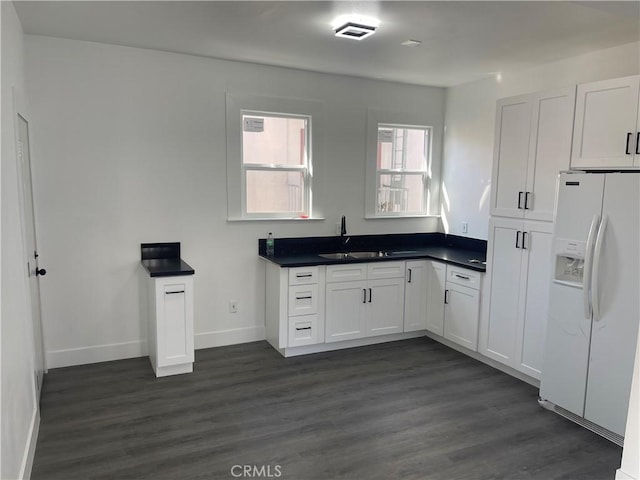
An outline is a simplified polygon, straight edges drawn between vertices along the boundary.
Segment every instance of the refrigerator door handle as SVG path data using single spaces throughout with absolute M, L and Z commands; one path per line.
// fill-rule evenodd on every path
M 591 281 L 591 292 L 592 300 L 593 318 L 595 322 L 600 320 L 599 289 L 599 272 L 601 263 L 602 247 L 607 226 L 608 218 L 605 214 L 599 227 L 595 243 Z
M 584 314 L 586 319 L 590 319 L 592 312 L 591 285 L 591 279 L 593 256 L 594 244 L 596 237 L 597 228 L 600 221 L 600 214 L 595 214 L 592 220 L 588 234 L 585 255 L 583 286 L 583 298 Z

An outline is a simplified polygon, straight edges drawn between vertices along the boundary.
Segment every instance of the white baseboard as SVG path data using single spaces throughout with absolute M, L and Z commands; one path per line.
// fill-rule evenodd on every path
M 132 341 L 123 343 L 99 345 L 70 349 L 47 351 L 47 369 L 111 361 L 148 355 L 146 341 Z
M 195 349 L 202 349 L 251 342 L 264 340 L 266 334 L 264 325 L 233 329 L 199 333 L 195 334 Z
M 637 480 L 636 478 L 631 476 L 624 472 L 620 469 L 619 468 L 616 472 L 615 480 Z
M 32 470 L 40 424 L 40 414 L 38 408 L 34 408 L 28 436 L 21 466 L 19 479 L 30 480 Z

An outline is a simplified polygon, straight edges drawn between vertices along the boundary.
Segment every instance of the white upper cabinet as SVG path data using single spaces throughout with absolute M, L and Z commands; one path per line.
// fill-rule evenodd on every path
M 534 220 L 552 221 L 555 202 L 555 191 L 558 172 L 569 169 L 575 100 L 575 87 L 568 87 L 543 92 L 502 99 L 497 102 L 492 189 L 491 215 Z
M 573 143 L 571 159 L 571 169 L 585 169 L 636 168 L 640 167 L 640 124 L 638 119 L 640 82 L 640 75 L 578 85 Z

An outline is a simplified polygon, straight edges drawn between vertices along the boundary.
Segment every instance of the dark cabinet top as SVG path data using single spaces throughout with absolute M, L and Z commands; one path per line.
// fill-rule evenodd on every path
M 167 243 L 145 243 L 141 244 L 141 263 L 151 277 L 181 276 L 188 275 L 193 275 L 195 270 L 180 258 L 180 242 L 169 242 Z

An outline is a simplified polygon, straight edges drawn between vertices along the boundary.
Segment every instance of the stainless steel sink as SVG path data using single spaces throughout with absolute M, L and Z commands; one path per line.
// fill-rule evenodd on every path
M 350 253 L 346 254 L 352 258 L 359 259 L 374 258 L 383 257 L 387 256 L 386 252 L 380 251 L 362 251 L 360 252 L 348 252 Z
M 340 252 L 319 254 L 320 257 L 331 260 L 363 259 L 384 257 L 387 256 L 386 252 L 378 251 L 361 251 L 357 252 Z
M 331 253 L 319 254 L 320 257 L 331 260 L 345 260 L 347 259 L 349 254 L 347 253 L 343 253 L 339 252 L 341 253 Z

